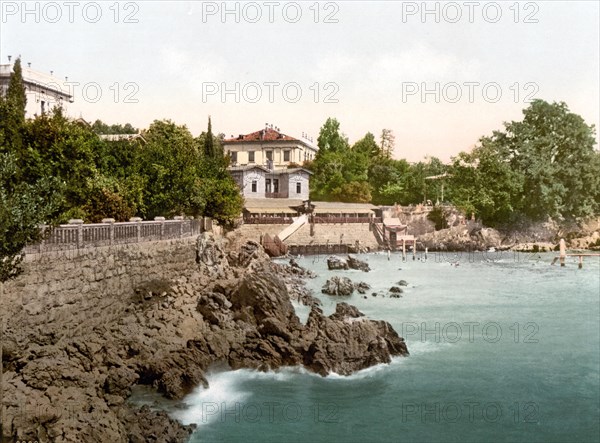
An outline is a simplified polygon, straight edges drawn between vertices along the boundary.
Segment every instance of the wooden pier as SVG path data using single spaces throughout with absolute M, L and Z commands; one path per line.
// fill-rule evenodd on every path
M 567 257 L 574 257 L 574 256 L 579 258 L 578 264 L 578 268 L 582 270 L 583 264 L 583 257 L 600 257 L 600 253 L 566 253 L 566 245 L 564 239 L 561 239 L 559 245 L 560 253 L 559 251 L 559 256 L 555 257 L 552 263 L 553 266 L 559 259 L 560 263 L 560 266 L 563 267 L 566 265 L 565 262 Z

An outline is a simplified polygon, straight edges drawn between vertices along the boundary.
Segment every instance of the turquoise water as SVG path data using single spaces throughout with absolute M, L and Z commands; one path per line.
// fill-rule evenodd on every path
M 339 298 L 322 295 L 319 290 L 326 278 L 338 274 L 371 284 L 374 291 L 385 290 L 402 278 L 410 283 L 401 299 L 354 295 L 346 299 L 371 318 L 387 320 L 406 339 L 410 356 L 345 377 L 334 374 L 324 378 L 293 367 L 266 374 L 244 369 L 232 372 L 216 371 L 208 376 L 211 388 L 190 393 L 182 405 L 171 408 L 171 414 L 184 422 L 199 424 L 192 442 L 333 442 L 382 442 L 393 441 L 420 442 L 600 442 L 600 264 L 598 258 L 588 258 L 580 271 L 572 260 L 563 268 L 550 265 L 552 254 L 489 254 L 433 255 L 426 261 L 402 261 L 399 255 L 363 255 L 373 269 L 369 274 L 358 271 L 327 271 L 323 258 L 305 257 L 298 262 L 320 274 L 308 283 L 323 303 L 325 314 L 333 311 Z

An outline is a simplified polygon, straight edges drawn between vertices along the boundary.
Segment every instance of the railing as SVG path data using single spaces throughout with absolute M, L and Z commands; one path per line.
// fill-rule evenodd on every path
M 371 217 L 317 217 L 316 215 L 313 219 L 314 223 L 328 223 L 332 224 L 334 223 L 338 224 L 343 223 L 372 223 L 374 219 Z
M 341 254 L 345 254 L 350 253 L 351 249 L 350 245 L 344 244 L 317 244 L 301 245 L 293 244 L 288 246 L 288 253 L 292 255 L 318 255 Z
M 289 224 L 293 223 L 293 219 L 290 215 L 290 217 L 245 217 L 243 220 L 245 224 Z
M 289 195 L 288 192 L 265 192 L 265 198 L 288 198 Z
M 206 231 L 212 231 L 212 220 L 208 218 L 201 218 L 197 219 L 141 221 L 134 221 L 117 223 L 111 222 L 92 224 L 74 223 L 61 225 L 53 229 L 47 237 L 39 244 L 27 246 L 24 251 L 27 254 L 32 254 L 45 252 L 124 244 L 151 241 L 175 239 L 194 236 Z M 47 230 L 48 226 L 41 229 Z
M 379 245 L 387 245 L 388 243 L 386 239 L 385 238 L 381 221 L 380 221 L 373 223 L 373 231 L 377 241 Z
M 321 217 L 314 216 L 312 219 L 314 223 L 326 224 L 359 223 L 367 224 L 374 223 L 382 223 L 382 219 L 378 217 Z M 245 216 L 242 221 L 246 224 L 289 224 L 293 223 L 293 218 L 290 216 L 280 217 L 282 216 L 274 216 L 270 217 L 262 216 L 258 217 L 250 216 Z

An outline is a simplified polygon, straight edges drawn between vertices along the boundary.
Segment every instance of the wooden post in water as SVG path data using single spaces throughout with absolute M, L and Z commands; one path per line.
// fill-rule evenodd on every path
M 427 258 L 428 253 L 428 249 L 429 248 L 425 247 L 425 260 L 427 260 L 428 256 Z
M 406 261 L 406 244 L 405 239 L 402 239 L 402 253 L 403 261 Z
M 582 269 L 583 261 L 583 256 L 581 255 L 579 255 L 579 259 L 578 268 L 581 269 Z
M 566 247 L 565 240 L 561 238 L 559 245 L 560 253 L 560 266 L 563 267 L 565 266 L 566 252 Z

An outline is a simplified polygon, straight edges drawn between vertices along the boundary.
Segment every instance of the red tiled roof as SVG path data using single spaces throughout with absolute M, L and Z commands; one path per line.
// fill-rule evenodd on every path
M 272 141 L 301 141 L 297 139 L 289 136 L 288 136 L 270 128 L 266 128 L 249 134 L 239 136 L 235 138 L 227 139 L 224 140 L 225 143 L 242 142 L 249 142 Z

